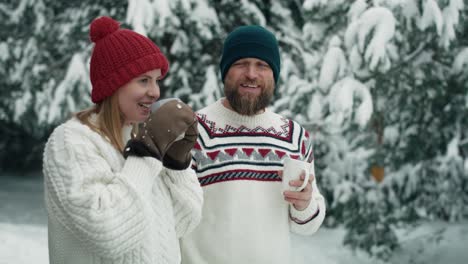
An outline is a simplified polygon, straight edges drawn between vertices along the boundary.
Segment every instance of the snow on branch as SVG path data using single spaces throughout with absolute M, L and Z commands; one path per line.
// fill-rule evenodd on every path
M 419 11 L 418 5 L 415 0 L 408 0 L 403 4 L 402 9 L 402 13 L 403 15 L 406 19 L 406 27 L 408 28 L 412 28 L 412 19 L 418 18 L 420 14 Z
M 251 13 L 254 17 L 258 19 L 258 21 L 257 23 L 262 26 L 266 26 L 266 19 L 265 17 L 259 8 L 253 3 L 250 3 L 253 1 L 241 0 L 242 7 L 249 13 Z
M 433 24 L 436 26 L 436 30 L 439 37 L 442 33 L 443 19 L 442 12 L 439 7 L 436 1 L 432 0 L 427 0 L 424 4 L 423 14 L 420 20 L 419 19 L 418 27 L 423 31 Z
M 51 124 L 56 121 L 61 119 L 63 112 L 63 108 L 62 104 L 67 104 L 69 110 L 72 112 L 76 111 L 76 103 L 72 96 L 73 92 L 72 91 L 74 87 L 77 83 L 90 86 L 89 79 L 87 69 L 83 55 L 81 53 L 77 53 L 73 55 L 73 56 L 68 67 L 67 72 L 64 79 L 60 83 L 57 87 L 53 96 L 50 103 L 47 120 L 47 123 Z
M 345 35 L 345 44 L 348 49 L 352 50 L 353 46 L 357 46 L 359 54 L 364 57 L 364 62 L 368 63 L 368 68 L 372 71 L 377 70 L 384 72 L 390 68 L 390 60 L 387 53 L 387 46 L 395 35 L 396 20 L 391 11 L 383 7 L 374 7 L 363 12 L 361 16 L 350 24 L 347 29 Z M 362 65 L 358 65 L 354 68 L 358 68 Z
M 468 64 L 468 47 L 464 47 L 456 56 L 452 65 L 452 69 L 451 70 L 452 74 L 456 75 L 461 73 L 467 68 Z
M 464 4 L 463 0 L 451 0 L 449 5 L 444 8 L 442 12 L 443 21 L 444 21 L 440 42 L 441 45 L 447 49 L 449 46 L 451 41 L 456 38 L 455 28 L 459 23 L 459 14 L 462 10 L 464 8 Z
M 464 9 L 464 4 L 463 0 L 449 0 L 447 5 L 444 7 L 440 6 L 436 0 L 428 0 L 423 2 L 423 8 L 421 16 L 416 2 L 411 0 L 406 3 L 403 9 L 403 13 L 407 19 L 407 26 L 411 25 L 410 20 L 415 19 L 418 30 L 425 31 L 431 27 L 434 26 L 436 34 L 439 38 L 439 44 L 443 47 L 447 49 L 452 41 L 456 38 L 455 28 L 460 23 L 460 12 Z
M 206 80 L 200 93 L 194 93 L 190 90 L 188 91 L 190 95 L 190 102 L 192 102 L 192 107 L 195 109 L 200 109 L 205 106 L 213 103 L 221 97 L 221 91 L 220 91 L 217 79 L 217 72 L 214 66 L 210 65 L 206 70 L 205 79 Z
M 348 20 L 351 21 L 356 21 L 367 8 L 368 6 L 365 0 L 356 0 L 351 6 L 348 12 Z
M 157 16 L 158 19 L 158 28 L 165 28 L 166 19 L 169 17 L 174 17 L 171 11 L 169 4 L 169 0 L 128 0 L 128 4 L 126 20 L 127 23 L 131 24 L 134 30 L 139 33 L 146 36 L 147 35 L 147 31 L 153 24 L 153 20 L 154 22 Z
M 10 16 L 11 22 L 16 23 L 17 23 L 21 20 L 20 19 L 24 18 L 24 12 L 26 11 L 27 7 L 35 5 L 34 4 L 34 0 L 21 0 L 18 5 L 16 9 L 12 12 L 11 11 Z
M 365 126 L 370 119 L 373 111 L 372 97 L 367 86 L 356 80 L 350 77 L 346 77 L 332 86 L 329 98 L 330 111 L 332 112 L 330 121 L 338 126 L 342 125 L 344 121 L 352 117 L 353 109 L 353 105 L 356 97 L 361 102 L 354 114 L 354 120 L 361 128 Z
M 210 7 L 206 1 L 197 1 L 196 5 L 191 12 L 191 17 L 195 22 L 199 31 L 199 34 L 206 39 L 211 39 L 215 38 L 210 28 L 213 24 L 216 28 L 220 28 L 220 23 L 216 12 L 214 8 Z
M 309 11 L 316 7 L 318 7 L 323 6 L 327 4 L 328 0 L 305 0 L 302 5 L 303 9 L 307 11 Z
M 156 26 L 161 29 L 166 29 L 168 23 L 178 24 L 178 16 L 173 13 L 177 8 L 181 8 L 184 12 L 188 14 L 188 20 L 192 23 L 196 24 L 200 35 L 206 39 L 210 39 L 214 38 L 213 34 L 210 29 L 213 25 L 217 28 L 219 28 L 219 20 L 216 11 L 210 6 L 206 0 L 193 1 L 187 0 L 133 0 L 128 0 L 128 5 L 126 21 L 127 23 L 131 24 L 134 30 L 144 35 L 147 35 L 147 30 L 154 26 L 156 21 Z
M 134 0 L 128 0 L 128 6 L 126 20 L 127 23 L 131 24 L 134 30 L 139 33 L 146 36 L 147 34 L 146 30 L 152 23 L 152 19 L 154 16 L 154 11 L 151 4 L 148 0 L 140 0 L 142 1 Z
M 320 89 L 324 92 L 327 92 L 330 86 L 345 75 L 347 66 L 347 63 L 345 55 L 342 49 L 340 48 L 341 44 L 341 40 L 335 35 L 330 41 L 328 50 L 323 60 L 322 66 L 320 71 L 319 84 Z

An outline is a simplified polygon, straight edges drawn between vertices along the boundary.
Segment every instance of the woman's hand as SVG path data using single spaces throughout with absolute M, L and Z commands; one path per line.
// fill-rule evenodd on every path
M 177 99 L 172 99 L 165 102 L 152 112 L 148 119 L 140 126 L 134 138 L 130 140 L 124 150 L 125 157 L 130 155 L 143 156 L 150 156 L 158 159 L 162 161 L 165 167 L 178 170 L 186 169 L 190 165 L 191 157 L 191 150 L 195 143 L 198 136 L 197 119 L 194 112 L 188 105 Z

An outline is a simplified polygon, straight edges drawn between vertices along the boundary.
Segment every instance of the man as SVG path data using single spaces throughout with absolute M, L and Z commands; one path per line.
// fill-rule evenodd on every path
M 193 165 L 204 191 L 204 204 L 201 224 L 194 231 L 181 241 L 182 263 L 235 264 L 255 264 L 290 263 L 290 231 L 304 235 L 313 234 L 321 225 L 325 216 L 325 204 L 312 175 L 305 189 L 299 192 L 291 191 L 281 192 L 281 173 L 283 160 L 288 157 L 313 163 L 312 143 L 308 132 L 297 123 L 270 111 L 266 108 L 272 99 L 274 88 L 279 78 L 280 66 L 280 58 L 277 40 L 273 34 L 260 26 L 244 26 L 236 29 L 225 39 L 220 68 L 226 97 L 198 112 L 200 135 L 193 151 Z M 301 186 L 304 180 L 290 181 L 291 186 Z

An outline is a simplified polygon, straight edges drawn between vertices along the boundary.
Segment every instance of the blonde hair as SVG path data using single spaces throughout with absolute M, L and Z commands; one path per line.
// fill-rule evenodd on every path
M 86 125 L 109 141 L 115 148 L 122 152 L 125 146 L 125 142 L 123 142 L 122 128 L 124 124 L 124 117 L 120 110 L 118 102 L 118 97 L 116 92 L 111 96 L 106 98 L 99 103 L 89 108 L 76 113 L 75 116 L 82 123 Z M 95 123 L 90 121 L 90 116 L 93 114 L 97 114 L 97 119 Z

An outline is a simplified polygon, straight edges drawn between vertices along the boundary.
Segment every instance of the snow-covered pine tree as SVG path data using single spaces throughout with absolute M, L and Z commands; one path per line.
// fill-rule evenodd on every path
M 222 31 L 217 12 L 206 0 L 194 1 L 191 4 L 184 7 L 181 2 L 174 6 L 174 11 L 179 21 L 176 28 L 170 33 L 174 35 L 174 41 L 170 47 L 170 58 L 173 62 L 171 70 L 174 73 L 167 83 L 172 95 L 182 99 L 191 103 L 193 109 L 198 109 L 217 100 L 221 96 L 218 78 L 217 64 L 219 60 L 217 54 L 220 54 Z
M 326 224 L 330 226 L 343 225 L 348 231 L 344 242 L 353 248 L 362 249 L 380 258 L 388 258 L 399 242 L 394 232 L 395 227 L 425 219 L 438 219 L 450 221 L 467 218 L 468 121 L 467 84 L 468 43 L 466 27 L 461 21 L 467 17 L 467 8 L 462 0 L 408 0 L 402 1 L 380 0 L 367 1 L 363 0 L 244 0 L 240 1 L 186 0 L 131 0 L 117 3 L 106 0 L 77 2 L 41 0 L 22 0 L 17 3 L 0 3 L 0 17 L 5 23 L 0 32 L 0 61 L 5 67 L 0 67 L 0 125 L 5 128 L 0 133 L 0 145 L 5 151 L 0 156 L 2 165 L 28 164 L 24 158 L 39 161 L 44 141 L 51 129 L 74 111 L 89 105 L 88 63 L 91 45 L 88 39 L 88 26 L 92 19 L 101 15 L 110 15 L 153 39 L 168 56 L 171 63 L 171 72 L 162 84 L 163 95 L 180 97 L 197 109 L 218 99 L 222 94 L 218 66 L 223 38 L 235 27 L 246 24 L 260 24 L 274 31 L 280 43 L 282 62 L 281 76 L 272 109 L 298 121 L 308 128 L 315 140 L 317 180 L 328 202 Z M 384 178 L 379 184 L 370 176 L 373 165 L 384 168 Z
M 2 22 L 0 33 L 1 64 L 7 67 L 1 67 L 0 74 L 1 91 L 0 108 L 0 126 L 4 127 L 0 133 L 0 145 L 3 151 L 0 156 L 3 169 L 12 168 L 27 168 L 31 166 L 40 167 L 43 145 L 52 127 L 69 115 L 69 113 L 89 104 L 88 96 L 82 96 L 90 93 L 86 69 L 86 55 L 89 43 L 87 36 L 88 30 L 87 26 L 92 18 L 100 14 L 110 14 L 121 18 L 126 5 L 119 5 L 112 1 L 78 1 L 22 0 L 20 1 L 8 1 L 0 3 L 0 18 Z
M 464 49 L 458 48 L 466 40 L 456 39 L 457 31 L 465 30 L 459 22 L 466 16 L 466 8 L 462 1 L 357 1 L 353 2 L 347 11 L 337 16 L 349 18 L 345 31 L 337 24 L 336 36 L 344 38 L 344 45 L 340 45 L 335 36 L 329 39 L 329 48 L 322 61 L 318 87 L 325 91 L 328 87 L 332 87 L 326 96 L 331 99 L 325 121 L 334 116 L 342 123 L 341 148 L 327 148 L 324 157 L 328 157 L 335 152 L 340 154 L 333 164 L 329 159 L 323 175 L 326 179 L 338 179 L 325 187 L 334 190 L 330 198 L 332 213 L 328 220 L 336 219 L 350 230 L 345 239 L 346 244 L 364 249 L 373 255 L 386 259 L 399 244 L 393 230 L 399 225 L 425 219 L 458 220 L 466 217 L 467 183 L 466 133 L 461 132 L 467 129 L 466 87 L 460 82 L 462 74 L 461 67 L 465 62 Z M 365 124 L 368 116 L 359 114 L 359 110 L 347 95 L 348 101 L 341 101 L 335 95 L 345 92 L 352 93 L 352 82 L 363 87 L 359 107 L 363 106 L 369 92 L 372 96 L 371 121 L 364 129 L 356 130 L 346 122 L 346 118 L 358 117 L 356 123 Z M 334 0 L 326 4 L 322 1 L 304 1 L 303 7 L 310 7 L 318 13 L 323 14 L 333 8 Z M 360 149 L 363 155 L 355 156 L 367 163 L 364 167 L 355 162 L 345 170 L 338 169 L 348 163 L 344 150 L 354 154 Z M 373 167 L 385 170 L 385 178 L 381 184 L 374 184 L 368 175 Z M 452 62 L 457 53 L 459 58 L 452 67 Z M 345 88 L 338 93 L 333 91 L 340 86 Z M 323 113 L 323 108 L 312 112 Z M 348 177 L 353 171 L 357 177 Z M 333 146 L 325 141 L 323 146 Z M 330 134 L 327 138 L 328 142 L 333 138 Z
M 460 22 L 466 19 L 467 8 L 461 0 L 447 1 L 407 1 L 403 7 L 404 12 L 394 12 L 397 18 L 405 27 L 399 28 L 396 43 L 398 47 L 398 60 L 385 75 L 378 76 L 377 80 L 390 88 L 376 90 L 375 97 L 387 101 L 378 106 L 383 114 L 384 134 L 383 150 L 386 154 L 386 165 L 389 169 L 389 179 L 384 184 L 383 189 L 394 199 L 390 199 L 396 215 L 405 220 L 414 221 L 421 219 L 438 219 L 449 221 L 465 220 L 468 215 L 468 209 L 465 205 L 468 200 L 468 182 L 466 142 L 467 142 L 468 114 L 466 99 L 467 92 L 466 85 L 459 80 L 460 72 L 458 67 L 463 59 L 463 46 L 466 41 L 466 25 Z

